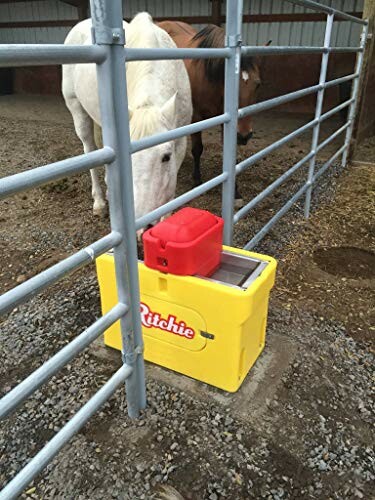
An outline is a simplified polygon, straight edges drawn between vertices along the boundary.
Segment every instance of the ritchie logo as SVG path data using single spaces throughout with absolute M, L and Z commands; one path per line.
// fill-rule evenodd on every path
M 143 326 L 147 328 L 155 328 L 178 335 L 184 337 L 188 339 L 193 339 L 195 334 L 194 328 L 187 327 L 186 323 L 182 321 L 178 322 L 176 316 L 169 314 L 167 318 L 162 318 L 160 314 L 152 311 L 146 303 L 140 303 L 141 311 L 141 321 Z

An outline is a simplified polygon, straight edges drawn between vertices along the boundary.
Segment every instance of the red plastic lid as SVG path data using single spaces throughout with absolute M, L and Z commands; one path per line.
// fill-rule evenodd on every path
M 214 215 L 207 211 L 189 207 L 187 207 L 180 210 L 161 223 L 158 224 L 149 230 L 150 235 L 160 240 L 162 245 L 165 246 L 166 242 L 184 243 L 196 240 L 201 235 L 218 223 L 217 219 Z

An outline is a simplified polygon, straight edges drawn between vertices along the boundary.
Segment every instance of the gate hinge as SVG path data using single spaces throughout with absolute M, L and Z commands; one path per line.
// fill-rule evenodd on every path
M 102 45 L 125 45 L 125 33 L 123 28 L 111 28 L 106 26 L 102 26 L 97 28 L 91 27 L 92 36 L 92 40 L 93 44 Z
M 233 48 L 234 47 L 240 46 L 242 43 L 242 39 L 240 34 L 236 34 L 238 35 L 234 35 L 226 36 L 225 39 L 225 46 Z

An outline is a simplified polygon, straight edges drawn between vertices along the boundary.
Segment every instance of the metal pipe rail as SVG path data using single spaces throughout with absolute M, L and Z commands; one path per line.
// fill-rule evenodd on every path
M 183 48 L 173 48 L 169 49 L 165 48 L 132 48 L 124 47 L 124 58 L 126 62 L 152 60 L 165 60 L 192 59 L 230 58 L 230 50 L 227 48 Z
M 310 0 L 286 0 L 299 5 L 326 13 L 329 32 L 334 17 L 363 24 L 360 47 L 332 47 L 327 35 L 324 47 L 267 47 L 241 46 L 242 0 L 227 0 L 226 46 L 218 49 L 147 49 L 129 48 L 122 45 L 123 23 L 121 0 L 106 2 L 91 0 L 94 45 L 84 46 L 46 45 L 0 45 L 0 67 L 56 64 L 96 63 L 104 148 L 100 150 L 11 176 L 0 180 L 0 198 L 106 163 L 110 165 L 107 171 L 111 228 L 110 234 L 6 293 L 0 299 L 0 314 L 9 310 L 82 265 L 92 261 L 99 255 L 113 248 L 117 291 L 119 304 L 79 335 L 4 397 L 0 404 L 0 416 L 6 416 L 101 334 L 109 325 L 119 320 L 123 347 L 123 365 L 107 382 L 0 493 L 0 500 L 15 498 L 112 394 L 121 383 L 126 382 L 128 414 L 135 418 L 146 405 L 142 335 L 139 311 L 139 288 L 135 231 L 213 188 L 222 185 L 222 213 L 225 221 L 224 242 L 231 245 L 233 225 L 299 169 L 308 162 L 312 165 L 317 153 L 346 130 L 345 144 L 316 172 L 311 167 L 308 180 L 246 245 L 246 249 L 254 247 L 283 215 L 301 198 L 340 155 L 345 163 L 351 135 L 367 32 L 368 22 Z M 217 58 L 225 58 L 225 86 L 224 113 L 215 117 L 136 141 L 130 141 L 125 63 L 141 60 Z M 131 154 L 149 147 L 206 129 L 218 125 L 224 125 L 223 172 L 216 177 L 169 202 L 135 221 Z M 243 108 L 238 111 L 238 86 L 241 55 L 310 54 L 322 54 L 321 76 L 317 85 Z M 317 111 L 313 120 L 236 165 L 236 137 L 237 119 L 260 112 L 316 92 L 318 93 Z M 235 177 L 246 168 L 289 141 L 312 128 L 315 128 L 315 139 L 308 154 L 233 215 Z M 358 53 L 355 73 L 326 82 L 326 66 L 329 53 L 351 53 Z M 354 82 L 352 95 L 349 100 L 322 114 L 321 103 L 324 89 L 350 80 Z M 350 105 L 349 121 L 318 145 L 320 123 Z
M 13 412 L 24 401 L 37 390 L 70 361 L 88 346 L 108 328 L 127 313 L 129 308 L 124 304 L 117 303 L 110 311 L 100 318 L 72 341 L 64 347 L 2 398 L 0 401 L 0 419 L 3 419 Z
M 331 117 L 343 109 L 351 105 L 354 101 L 354 99 L 352 98 L 335 107 L 321 115 L 320 120 L 323 121 L 324 121 Z
M 140 218 L 136 220 L 136 229 L 138 230 L 147 226 L 148 225 L 180 207 L 185 204 L 194 199 L 225 182 L 229 175 L 225 172 L 219 175 L 183 194 Z
M 345 144 L 324 164 L 319 171 L 315 173 L 312 179 L 304 184 L 288 201 L 270 220 L 244 247 L 244 249 L 249 250 L 253 248 L 261 240 L 284 214 L 304 195 L 309 188 L 313 186 L 318 179 L 332 164 L 345 150 Z
M 344 168 L 346 165 L 352 136 L 354 121 L 354 117 L 356 109 L 359 91 L 359 79 L 356 79 L 352 87 L 352 92 L 351 96 L 353 100 L 349 110 L 349 120 L 351 120 L 351 124 L 347 130 L 345 138 L 345 150 L 344 150 L 341 163 Z M 363 51 L 358 55 L 355 68 L 355 72 L 361 73 L 363 65 L 364 57 L 364 51 L 366 43 L 368 36 L 368 32 L 369 28 L 368 23 L 362 29 L 360 44 L 363 49 Z
M 150 136 L 131 142 L 131 153 L 133 153 L 170 141 L 189 135 L 220 125 L 227 123 L 230 119 L 229 113 L 225 113 L 208 119 L 203 120 L 168 131 Z
M 115 157 L 115 153 L 109 146 L 104 148 L 74 157 L 29 170 L 0 179 L 0 199 L 44 184 L 100 166 L 111 163 Z
M 278 187 L 282 184 L 307 162 L 314 156 L 314 152 L 310 151 L 309 153 L 292 167 L 289 169 L 271 184 L 261 192 L 242 208 L 235 213 L 233 220 L 233 222 L 236 223 L 241 219 L 247 215 L 253 208 L 262 201 Z
M 334 14 L 336 18 L 344 19 L 350 21 L 360 24 L 365 25 L 368 23 L 366 20 L 363 20 L 351 15 L 328 6 L 319 3 L 312 0 L 283 0 L 293 4 L 308 8 L 312 10 L 329 14 Z
M 0 492 L 0 500 L 10 500 L 15 498 L 19 495 L 35 476 L 39 474 L 52 460 L 61 449 L 86 423 L 99 408 L 112 396 L 116 389 L 128 379 L 133 372 L 133 368 L 125 364 L 114 373 L 114 374 L 99 390 L 65 425 L 31 460 Z
M 262 201 L 278 187 L 282 184 L 313 157 L 330 143 L 341 134 L 349 127 L 350 123 L 349 121 L 341 127 L 319 145 L 315 151 L 311 151 L 303 158 L 283 174 L 255 197 L 235 214 L 233 220 L 234 224 L 244 217 L 258 204 Z
M 253 104 L 239 109 L 238 114 L 239 119 L 249 115 L 254 115 L 264 111 L 295 100 L 300 98 L 317 92 L 324 89 L 358 78 L 359 75 L 354 73 L 325 83 L 312 86 L 280 96 L 263 101 L 259 103 Z
M 90 45 L 84 46 L 80 45 L 36 44 L 27 44 L 23 45 L 13 44 L 0 44 L 0 67 L 33 66 L 64 64 L 89 63 L 102 63 L 105 58 L 105 51 L 101 46 L 95 45 Z
M 339 84 L 359 78 L 359 73 L 354 73 L 349 75 L 325 82 L 324 87 L 326 89 Z
M 103 137 L 103 149 L 4 178 L 0 182 L 0 197 L 5 197 L 59 178 L 94 168 L 104 163 L 108 164 L 107 174 L 110 211 L 111 233 L 2 295 L 0 299 L 0 314 L 5 313 L 84 264 L 94 261 L 96 257 L 113 248 L 115 263 L 117 292 L 119 303 L 107 314 L 98 320 L 5 396 L 0 403 L 0 415 L 5 417 L 116 321 L 120 321 L 123 350 L 123 365 L 111 378 L 41 451 L 32 459 L 0 493 L 0 499 L 15 498 L 24 488 L 52 459 L 61 448 L 111 395 L 121 383 L 126 382 L 128 410 L 129 416 L 136 417 L 146 404 L 141 327 L 139 313 L 139 293 L 137 267 L 137 253 L 131 170 L 128 116 L 121 112 L 128 109 L 126 97 L 126 78 L 124 70 L 124 47 L 116 42 L 116 36 L 108 44 L 108 37 L 101 35 L 110 31 L 120 36 L 122 28 L 122 10 L 120 0 L 99 4 L 99 0 L 92 0 L 91 6 L 95 46 L 44 46 L 33 45 L 0 47 L 0 66 L 87 63 L 97 63 L 97 70 Z
M 289 200 L 270 220 L 246 245 L 244 247 L 245 250 L 249 250 L 253 248 L 269 231 L 284 214 L 298 201 L 307 190 L 310 184 L 305 183 Z
M 256 55 L 260 56 L 275 55 L 300 54 L 313 54 L 336 53 L 344 53 L 363 52 L 363 47 L 322 47 L 300 46 L 241 46 L 241 55 Z
M 132 171 L 127 86 L 127 76 L 124 67 L 124 49 L 121 40 L 117 43 L 112 39 L 109 45 L 105 36 L 102 45 L 106 52 L 106 60 L 96 67 L 99 86 L 99 99 L 103 144 L 110 147 L 116 151 L 116 158 L 107 172 L 107 182 L 109 193 L 109 207 L 112 230 L 119 232 L 123 237 L 122 242 L 113 250 L 118 301 L 129 304 L 129 313 L 120 319 L 123 362 L 133 368 L 133 373 L 126 383 L 127 407 L 129 416 L 133 418 L 138 417 L 141 410 L 146 407 L 146 389 L 143 356 L 143 341 L 140 314 L 140 302 L 137 243 L 136 238 L 134 196 Z M 106 2 L 99 0 L 90 0 L 94 35 L 97 44 L 103 31 L 119 33 L 120 40 L 123 35 L 123 17 L 121 0 Z
M 247 168 L 263 158 L 268 154 L 272 152 L 280 147 L 284 145 L 291 140 L 297 137 L 315 126 L 319 123 L 324 121 L 330 117 L 334 114 L 346 107 L 350 105 L 353 99 L 347 101 L 323 114 L 318 118 L 316 118 L 306 124 L 263 149 L 259 151 L 243 161 L 236 165 L 236 174 L 240 174 L 243 170 Z
M 222 171 L 228 176 L 222 186 L 222 215 L 224 220 L 223 239 L 224 244 L 228 245 L 232 243 L 233 239 L 233 226 L 232 221 L 234 210 L 234 204 L 236 176 L 235 166 L 236 162 L 237 126 L 240 72 L 241 50 L 241 38 L 243 4 L 243 0 L 226 1 L 226 42 L 230 50 L 230 58 L 225 61 L 224 76 L 225 85 L 224 90 L 224 111 L 230 115 L 231 119 L 224 125 L 223 136 L 223 162 Z
M 94 262 L 95 258 L 120 244 L 123 240 L 120 233 L 114 231 L 92 244 L 70 256 L 5 293 L 0 296 L 0 315 L 7 313 L 14 308 L 37 294 L 69 273 L 88 263 Z
M 244 170 L 266 156 L 268 154 L 272 152 L 285 144 L 291 140 L 295 138 L 314 127 L 318 123 L 318 119 L 314 119 L 301 127 L 261 150 L 236 165 L 236 174 L 240 174 Z
M 324 87 L 318 92 L 317 96 L 315 110 L 315 117 L 318 121 L 313 130 L 312 138 L 311 149 L 315 154 L 310 160 L 308 174 L 308 180 L 307 184 L 310 186 L 314 173 L 316 156 L 316 152 L 319 140 L 321 117 L 322 114 L 325 91 Z M 331 39 L 334 20 L 334 15 L 330 12 L 327 17 L 324 39 L 324 47 L 329 48 L 331 44 Z M 319 84 L 323 84 L 326 80 L 328 68 L 329 56 L 329 52 L 327 52 L 322 54 L 320 71 Z M 311 198 L 312 190 L 309 186 L 306 194 L 304 212 L 305 217 L 308 218 L 310 213 Z
M 344 152 L 346 147 L 345 144 L 321 167 L 314 175 L 313 181 L 313 185 L 318 179 L 332 164 L 335 160 L 339 158 L 340 155 Z
M 349 127 L 351 122 L 349 121 L 337 130 L 330 136 L 321 143 L 319 145 L 316 150 L 316 154 L 317 154 L 335 139 L 345 131 Z

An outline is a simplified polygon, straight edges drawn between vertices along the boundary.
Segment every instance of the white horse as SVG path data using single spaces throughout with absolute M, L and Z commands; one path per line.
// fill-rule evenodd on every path
M 182 60 L 164 60 L 162 61 L 144 61 L 130 62 L 126 64 L 130 127 L 131 140 L 135 140 L 189 124 L 192 116 L 192 109 L 190 85 L 188 75 Z M 186 136 L 133 154 L 132 159 L 135 206 L 136 218 L 140 217 L 174 198 L 178 171 L 186 153 Z M 82 142 L 85 153 L 96 149 L 94 134 L 94 122 L 101 127 L 96 71 L 96 64 L 63 65 L 62 90 L 65 102 L 72 115 L 76 133 Z M 126 47 L 159 48 L 176 48 L 175 44 L 166 32 L 154 24 L 150 15 L 144 12 L 137 14 L 130 23 L 123 23 L 126 34 Z M 91 18 L 77 24 L 70 32 L 65 40 L 65 44 L 91 44 Z M 105 211 L 106 205 L 100 185 L 97 170 L 91 170 L 93 205 L 93 214 L 100 215 Z

